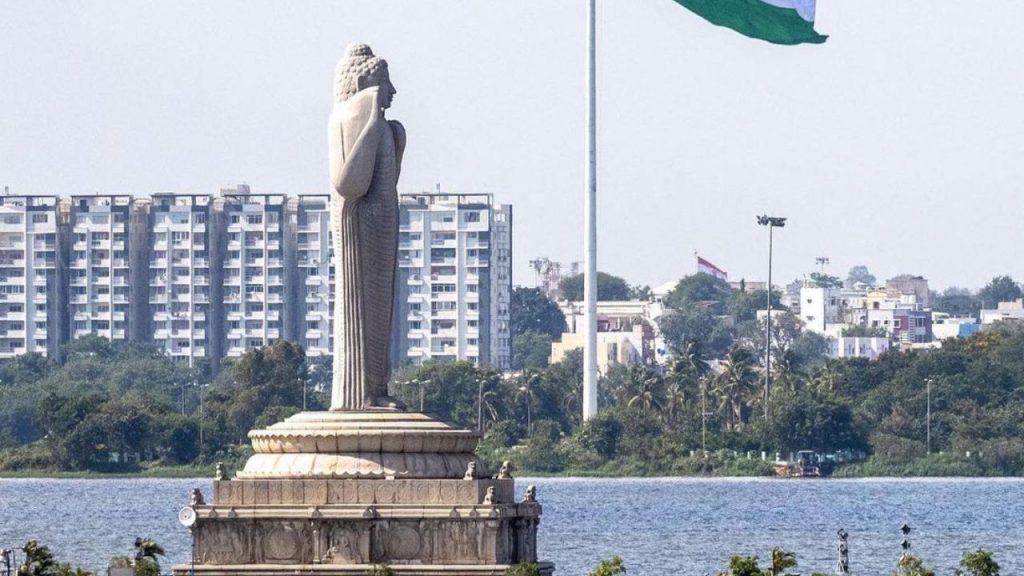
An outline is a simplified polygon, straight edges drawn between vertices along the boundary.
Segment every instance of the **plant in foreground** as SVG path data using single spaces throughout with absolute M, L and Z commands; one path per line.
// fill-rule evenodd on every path
M 505 576 L 541 576 L 540 570 L 537 564 L 531 563 L 521 563 L 509 567 L 506 571 Z
M 602 561 L 590 574 L 590 576 L 613 576 L 626 573 L 626 568 L 621 558 L 617 555 L 610 558 L 612 559 Z
M 972 552 L 966 552 L 961 559 L 959 567 L 955 572 L 955 576 L 1000 576 L 1000 566 L 995 560 L 992 553 L 982 549 L 979 549 Z
M 394 576 L 394 572 L 388 564 L 385 563 L 381 564 L 375 564 L 371 566 L 367 573 L 367 576 Z
M 17 569 L 17 576 L 92 576 L 91 572 L 78 568 L 72 569 L 69 564 L 56 562 L 52 553 L 48 546 L 40 545 L 35 539 L 27 543 L 22 549 L 25 559 L 24 564 Z
M 925 566 L 922 559 L 912 554 L 906 554 L 900 558 L 895 569 L 890 576 L 936 576 L 934 571 Z

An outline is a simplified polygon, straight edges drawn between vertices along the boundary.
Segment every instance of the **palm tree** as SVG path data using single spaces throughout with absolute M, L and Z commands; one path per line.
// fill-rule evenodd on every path
M 661 398 L 662 384 L 660 377 L 655 373 L 641 366 L 635 366 L 630 370 L 629 377 L 630 390 L 626 404 L 629 407 L 639 406 L 643 412 L 649 412 L 655 409 L 660 409 L 662 402 Z
M 787 551 L 775 545 L 771 552 L 771 566 L 769 571 L 770 576 L 782 576 L 787 569 L 798 566 L 795 554 Z
M 664 404 L 663 409 L 663 415 L 666 423 L 672 425 L 676 423 L 680 414 L 684 409 L 687 403 L 686 396 L 682 388 L 673 385 L 666 387 Z
M 525 402 L 527 419 L 527 437 L 532 433 L 532 420 L 531 415 L 532 405 L 536 399 L 536 390 L 542 380 L 542 376 L 539 372 L 533 371 L 528 371 L 521 376 L 519 382 L 516 395 L 517 400 L 521 399 Z
M 574 427 L 578 425 L 582 417 L 581 411 L 582 383 L 574 381 L 570 383 L 570 388 L 565 394 L 562 401 L 563 413 L 569 417 L 570 421 Z
M 796 392 L 803 380 L 799 367 L 799 357 L 791 350 L 785 350 L 780 355 L 775 356 L 776 360 L 773 364 L 773 381 L 774 385 L 790 392 Z
M 499 413 L 502 407 L 500 403 L 501 395 L 498 390 L 501 381 L 497 375 L 488 375 L 488 377 L 484 377 L 480 383 L 481 387 L 479 401 L 481 405 L 480 411 L 490 417 L 491 422 L 499 420 Z M 486 430 L 486 420 L 480 424 L 482 429 Z
M 841 375 L 838 363 L 831 360 L 826 360 L 826 362 L 817 370 L 812 378 L 811 383 L 816 389 L 822 392 L 834 392 L 838 390 Z
M 722 363 L 722 371 L 715 380 L 715 389 L 719 396 L 720 402 L 720 408 L 727 411 L 727 424 L 730 429 L 737 429 L 743 426 L 743 411 L 745 400 L 753 393 L 757 392 L 757 375 L 753 367 L 754 363 L 753 354 L 746 348 L 739 346 L 733 346 Z

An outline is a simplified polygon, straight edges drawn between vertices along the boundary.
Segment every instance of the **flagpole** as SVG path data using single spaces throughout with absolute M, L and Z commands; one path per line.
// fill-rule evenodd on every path
M 585 268 L 584 291 L 585 310 L 584 323 L 586 334 L 584 351 L 583 410 L 583 421 L 590 420 L 597 412 L 597 261 L 596 200 L 596 0 L 587 0 L 587 101 L 586 152 L 587 156 L 586 169 L 585 217 Z

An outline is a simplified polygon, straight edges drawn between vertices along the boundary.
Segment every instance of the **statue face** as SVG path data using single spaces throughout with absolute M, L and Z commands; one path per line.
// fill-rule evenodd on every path
M 380 107 L 386 109 L 390 107 L 394 96 L 397 92 L 397 91 L 391 81 L 387 69 L 385 68 L 381 77 L 379 87 Z

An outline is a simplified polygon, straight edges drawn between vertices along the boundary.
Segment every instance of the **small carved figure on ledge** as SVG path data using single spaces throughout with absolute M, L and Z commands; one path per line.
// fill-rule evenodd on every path
M 496 502 L 496 491 L 495 487 L 491 486 L 487 488 L 485 497 L 483 501 L 483 505 L 494 505 Z
M 190 505 L 194 507 L 197 506 L 201 506 L 205 505 L 205 501 L 202 494 L 201 490 L 198 488 L 193 488 L 191 492 L 190 501 Z
M 524 495 L 523 502 L 536 502 L 536 485 L 531 485 L 527 487 Z
M 496 474 L 496 479 L 512 479 L 512 474 L 513 466 L 511 461 L 504 461 L 501 466 L 497 475 Z
M 229 480 L 229 478 L 224 465 L 223 462 L 217 462 L 216 466 L 215 479 L 219 481 L 225 481 Z
M 477 478 L 477 463 L 474 461 L 470 461 L 468 465 L 467 470 L 464 476 L 464 480 L 473 480 Z

